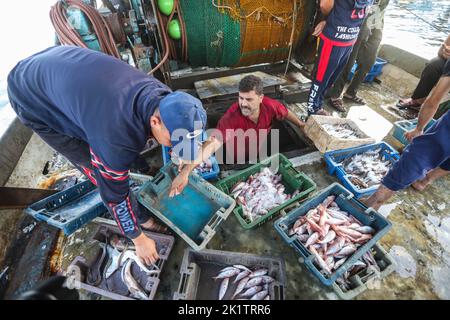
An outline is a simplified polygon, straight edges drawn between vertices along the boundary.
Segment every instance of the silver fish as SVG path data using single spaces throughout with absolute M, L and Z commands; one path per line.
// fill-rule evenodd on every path
M 323 240 L 319 241 L 317 242 L 321 244 L 326 244 L 330 242 L 335 239 L 336 235 L 335 231 L 331 230 L 332 231 L 329 231 Z
M 263 299 L 266 300 L 270 300 L 270 295 L 268 295 Z
M 261 277 L 262 279 L 262 283 L 267 284 L 271 283 L 275 280 L 272 277 L 265 275 Z
M 268 273 L 268 269 L 262 268 L 263 269 L 259 269 L 251 273 L 249 277 L 251 278 L 258 277 L 265 275 Z
M 133 298 L 143 300 L 148 300 L 148 297 L 149 298 L 145 292 L 141 287 L 138 282 L 134 279 L 131 273 L 131 265 L 133 261 L 134 260 L 128 259 L 125 263 L 124 267 L 122 269 L 121 276 L 122 282 L 126 285 L 128 290 Z
M 348 245 L 340 250 L 336 255 L 337 256 L 345 256 L 345 257 L 350 255 L 354 253 L 357 249 L 354 245 Z
M 245 277 L 247 278 L 244 278 L 239 282 L 235 291 L 232 297 L 233 300 L 238 294 L 242 292 L 242 290 L 243 290 L 250 279 L 251 278 Z
M 305 245 L 306 247 L 310 247 L 309 246 L 314 244 L 318 241 L 320 236 L 318 232 L 316 232 L 312 234 L 308 239 Z
M 224 278 L 226 279 L 223 279 L 220 286 L 219 295 L 219 300 L 222 300 L 225 295 L 228 288 L 229 280 L 229 278 Z
M 373 234 L 375 233 L 375 229 L 371 228 L 373 227 L 367 226 L 360 226 L 359 228 L 355 229 L 357 231 L 363 234 Z
M 248 271 L 245 271 L 245 270 L 243 271 L 238 274 L 233 282 L 234 283 L 235 283 L 243 279 L 244 278 L 245 278 L 252 272 Z
M 297 239 L 303 243 L 306 243 L 307 239 L 308 240 L 310 236 L 307 234 L 303 234 L 301 235 L 297 235 Z
M 343 258 L 339 260 L 335 263 L 334 268 L 336 270 L 341 266 L 344 264 L 347 259 L 345 256 L 344 258 Z
M 268 292 L 267 290 L 262 290 L 264 291 L 261 291 L 252 296 L 253 297 L 249 300 L 262 300 L 267 296 Z
M 240 273 L 240 270 L 236 268 L 219 273 L 221 274 L 217 275 L 219 276 L 213 277 L 214 280 L 228 278 L 232 277 Z
M 249 280 L 244 288 L 247 289 L 247 288 L 251 288 L 251 287 L 260 285 L 263 281 L 262 277 L 260 276 L 258 277 L 256 277 Z
M 315 257 L 315 259 L 321 268 L 329 274 L 331 274 L 331 271 L 329 267 L 320 255 L 316 250 L 315 248 L 311 246 L 311 247 L 308 248 Z
M 262 290 L 262 287 L 260 286 L 253 286 L 245 291 L 245 292 L 240 295 L 242 297 L 250 297 L 256 294 L 257 293 Z
M 246 271 L 251 272 L 251 270 L 245 266 L 241 265 L 233 265 L 234 268 L 236 268 Z

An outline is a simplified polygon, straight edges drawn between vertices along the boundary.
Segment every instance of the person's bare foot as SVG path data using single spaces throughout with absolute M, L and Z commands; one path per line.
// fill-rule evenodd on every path
M 376 192 L 366 200 L 362 201 L 367 207 L 371 207 L 376 210 L 378 210 L 387 200 L 393 196 L 395 192 L 389 189 L 383 185 L 380 185 L 380 186 Z
M 150 218 L 149 220 L 142 224 L 141 225 L 142 228 L 146 230 L 159 233 L 163 233 L 167 231 L 167 227 L 164 226 L 156 222 L 154 218 Z
M 331 114 L 325 110 L 323 109 L 321 109 L 317 111 L 314 115 L 329 116 L 331 116 Z
M 411 186 L 415 189 L 419 191 L 423 191 L 427 186 L 431 184 L 436 180 L 449 174 L 450 174 L 450 171 L 444 170 L 440 168 L 436 168 L 427 173 L 427 174 L 423 179 L 415 181 Z
M 428 177 L 423 178 L 425 179 L 419 180 L 418 180 L 411 185 L 413 188 L 419 191 L 423 191 L 430 183 Z

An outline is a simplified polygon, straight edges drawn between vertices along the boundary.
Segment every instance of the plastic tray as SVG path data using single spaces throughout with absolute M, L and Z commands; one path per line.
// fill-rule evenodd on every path
M 174 295 L 174 300 L 217 300 L 221 281 L 219 280 L 215 281 L 211 278 L 217 275 L 221 269 L 227 266 L 238 264 L 244 265 L 248 267 L 262 267 L 269 269 L 268 275 L 272 276 L 275 280 L 269 287 L 269 291 L 273 300 L 284 300 L 284 289 L 286 282 L 286 277 L 285 264 L 283 259 L 279 258 L 242 253 L 212 250 L 204 250 L 200 252 L 196 252 L 190 249 L 186 249 L 184 255 L 182 265 L 180 271 L 181 276 L 179 286 L 177 291 Z M 231 280 L 224 300 L 229 300 L 236 289 L 237 283 L 233 285 Z
M 276 221 L 274 225 L 276 229 L 285 241 L 291 246 L 304 258 L 299 261 L 304 261 L 308 269 L 326 286 L 330 286 L 361 257 L 366 252 L 389 231 L 392 225 L 388 220 L 371 208 L 368 208 L 354 197 L 354 195 L 338 183 L 334 183 L 300 206 L 287 214 L 283 212 L 284 216 Z M 305 215 L 310 210 L 317 207 L 324 199 L 331 195 L 336 195 L 335 201 L 342 210 L 346 211 L 365 225 L 370 226 L 376 230 L 373 238 L 358 248 L 356 252 L 348 258 L 346 262 L 330 275 L 323 275 L 313 262 L 315 258 L 305 246 L 299 241 L 295 235 L 291 236 L 288 235 L 288 230 L 299 217 Z
M 376 77 L 382 73 L 382 70 L 384 66 L 388 63 L 387 61 L 377 57 L 376 61 L 369 72 L 366 76 L 364 80 L 364 82 L 372 82 Z M 350 81 L 353 77 L 356 71 L 358 66 L 357 63 L 355 63 L 348 77 L 348 81 Z
M 394 163 L 399 160 L 400 156 L 398 152 L 385 142 L 375 143 L 375 144 L 352 148 L 328 152 L 323 155 L 330 175 L 335 174 L 345 187 L 349 189 L 358 199 L 373 194 L 377 190 L 379 185 L 375 185 L 364 189 L 359 188 L 350 181 L 349 176 L 342 166 L 342 162 L 346 159 L 355 155 L 369 151 L 379 149 L 381 149 L 380 154 L 382 154 L 383 158 L 389 160 Z
M 405 133 L 416 128 L 418 121 L 418 119 L 415 119 L 411 120 L 406 120 L 398 121 L 394 123 L 394 132 L 393 136 L 405 146 L 409 144 L 409 142 L 404 136 Z M 433 119 L 431 119 L 431 120 L 427 125 L 424 130 L 425 131 L 426 131 L 437 121 Z
M 375 244 L 373 248 L 374 253 L 374 257 L 381 272 L 371 272 L 367 269 L 362 270 L 353 276 L 349 278 L 352 284 L 352 288 L 348 290 L 342 287 L 336 283 L 333 284 L 333 289 L 340 298 L 345 300 L 349 300 L 354 298 L 368 289 L 377 287 L 377 281 L 380 281 L 385 278 L 395 270 L 395 262 L 382 246 Z
M 107 298 L 115 300 L 134 300 L 133 298 L 110 291 L 106 287 L 102 281 L 98 287 L 90 285 L 85 282 L 86 273 L 91 264 L 82 256 L 77 256 L 69 266 L 66 274 L 71 275 L 77 274 L 81 276 L 79 285 L 81 289 L 92 292 Z M 171 252 L 174 244 L 174 237 L 169 235 L 160 234 L 147 231 L 143 231 L 144 233 L 155 241 L 159 252 L 160 258 L 156 264 L 161 271 Z M 144 279 L 139 278 L 139 282 L 143 288 L 149 291 L 149 300 L 153 300 L 160 282 L 159 275 L 152 275 L 150 276 L 144 276 Z M 98 228 L 92 239 L 100 243 L 104 243 L 106 234 L 116 234 L 122 236 L 118 226 L 103 225 Z
M 43 221 L 62 230 L 64 234 L 69 235 L 96 217 L 105 212 L 106 208 L 104 206 L 100 195 L 97 191 L 96 186 L 88 180 L 67 189 L 37 202 L 25 209 L 25 213 L 29 214 L 39 221 Z
M 65 235 L 69 235 L 95 218 L 101 215 L 107 211 L 97 190 L 96 186 L 88 180 L 34 203 L 24 211 L 36 219 L 47 223 L 62 230 Z M 139 174 L 130 173 L 130 185 L 133 191 L 137 191 L 144 182 L 152 177 Z
M 247 222 L 243 216 L 241 205 L 237 205 L 234 212 L 239 222 L 243 228 L 248 229 L 261 225 L 271 219 L 285 207 L 295 202 L 300 201 L 308 197 L 310 193 L 316 189 L 316 185 L 309 177 L 295 169 L 290 161 L 283 154 L 277 154 L 264 160 L 259 163 L 237 173 L 218 182 L 217 187 L 227 194 L 231 193 L 230 191 L 238 182 L 245 181 L 252 175 L 261 171 L 262 168 L 266 167 L 270 167 L 273 160 L 278 161 L 279 167 L 279 172 L 282 176 L 282 183 L 285 187 L 286 193 L 290 194 L 296 190 L 301 189 L 302 191 L 296 196 L 277 207 L 271 210 L 265 215 L 258 219 L 252 222 Z
M 172 198 L 168 197 L 171 184 L 177 173 L 177 169 L 173 164 L 169 163 L 163 167 L 157 175 L 151 180 L 144 184 L 138 194 L 138 201 L 154 214 L 189 244 L 194 250 L 202 250 L 215 234 L 217 228 L 229 215 L 235 206 L 235 201 L 230 197 L 206 181 L 197 174 L 193 173 L 189 176 L 189 182 L 181 194 Z

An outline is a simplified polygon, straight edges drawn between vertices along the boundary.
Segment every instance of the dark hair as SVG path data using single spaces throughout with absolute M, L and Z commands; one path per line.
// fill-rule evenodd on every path
M 239 84 L 239 92 L 244 92 L 246 93 L 251 91 L 254 90 L 257 95 L 262 95 L 263 93 L 263 85 L 261 80 L 259 77 L 252 75 L 248 75 L 241 79 L 240 83 Z

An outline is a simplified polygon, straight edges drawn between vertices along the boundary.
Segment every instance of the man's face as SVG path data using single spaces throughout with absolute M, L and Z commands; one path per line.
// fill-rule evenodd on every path
M 170 137 L 170 133 L 168 129 L 167 129 L 162 121 L 162 120 L 159 115 L 155 115 L 151 116 L 150 121 L 151 128 L 152 134 L 157 141 L 162 145 L 169 147 L 171 147 L 172 146 Z
M 244 116 L 249 117 L 258 113 L 263 97 L 263 95 L 259 95 L 253 90 L 249 92 L 239 92 L 239 105 L 241 112 Z

